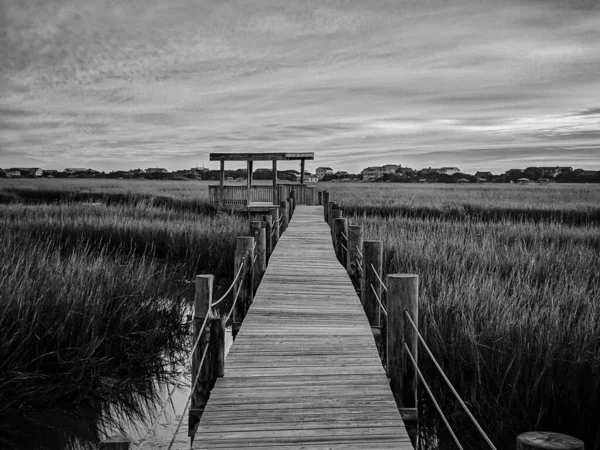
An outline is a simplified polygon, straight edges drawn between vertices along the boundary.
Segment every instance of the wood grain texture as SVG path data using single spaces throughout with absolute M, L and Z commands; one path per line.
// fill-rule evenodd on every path
M 371 330 L 361 304 L 345 271 L 335 257 L 330 233 L 321 208 L 299 205 L 285 234 L 280 238 L 251 306 L 226 360 L 224 377 L 218 379 L 207 404 L 192 447 L 196 449 L 252 448 L 285 449 L 413 449 L 411 445 L 379 358 Z

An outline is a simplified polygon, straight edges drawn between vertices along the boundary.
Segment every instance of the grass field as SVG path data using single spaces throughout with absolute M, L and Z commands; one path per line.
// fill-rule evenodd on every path
M 600 404 L 600 190 L 595 186 L 482 186 L 354 185 L 330 184 L 319 188 L 331 191 L 331 199 L 341 203 L 350 223 L 364 225 L 364 238 L 384 241 L 384 273 L 414 273 L 420 275 L 420 326 L 433 352 L 464 399 L 500 448 L 513 448 L 516 435 L 521 432 L 541 429 L 558 431 L 584 438 L 587 448 L 600 449 L 599 421 Z M 486 447 L 477 438 L 474 429 L 423 355 L 421 361 L 438 397 L 459 435 L 476 449 Z M 436 416 L 423 394 L 421 412 Z
M 217 295 L 232 279 L 235 237 L 246 229 L 248 221 L 238 216 L 214 212 L 206 203 L 206 185 L 201 183 L 145 182 L 116 182 L 77 180 L 0 180 L 0 245 L 5 256 L 0 263 L 0 334 L 0 444 L 0 448 L 34 448 L 42 442 L 48 448 L 70 448 L 74 446 L 92 446 L 98 437 L 99 429 L 109 423 L 134 418 L 157 398 L 157 383 L 174 379 L 173 368 L 185 355 L 190 333 L 187 307 L 193 293 L 193 276 L 199 273 L 214 273 Z

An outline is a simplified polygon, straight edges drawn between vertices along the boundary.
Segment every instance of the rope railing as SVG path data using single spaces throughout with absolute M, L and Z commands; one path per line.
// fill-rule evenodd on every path
M 187 411 L 198 382 L 202 371 L 200 370 L 203 366 L 207 353 L 210 343 L 207 343 L 202 355 L 201 361 L 200 361 L 195 379 L 191 388 L 190 393 L 187 400 L 183 410 L 184 412 Z M 181 414 L 181 416 L 175 431 L 171 440 L 168 447 L 168 450 L 171 450 L 176 438 L 179 431 L 184 418 L 185 418 L 185 414 Z
M 212 307 L 216 306 L 217 305 L 225 299 L 226 297 L 231 291 L 238 280 L 241 273 L 244 267 L 243 261 L 244 262 L 246 257 L 242 257 L 242 262 L 238 271 L 233 281 L 227 291 L 223 295 L 220 299 L 213 303 L 212 302 Z
M 234 310 L 236 304 L 239 297 L 239 294 L 244 284 L 242 280 L 242 282 L 239 286 L 232 304 L 232 306 L 226 318 L 226 321 L 224 322 L 228 322 Z
M 419 341 L 420 341 L 442 378 L 448 386 L 465 412 L 491 449 L 496 450 L 496 448 L 485 432 L 481 427 L 464 402 L 452 384 L 435 358 L 418 329 L 407 310 L 403 312 L 405 316 L 415 332 Z
M 358 246 L 355 246 L 357 254 L 362 258 L 364 259 L 364 257 L 362 253 L 362 252 Z
M 371 267 L 377 279 L 385 291 L 387 292 L 388 290 L 385 284 L 380 277 L 377 271 L 373 265 L 374 264 L 370 264 Z
M 434 405 L 441 417 L 459 450 L 463 450 L 463 448 L 455 434 L 447 419 L 437 401 L 419 368 L 417 362 L 410 351 L 405 341 L 403 345 L 407 354 L 409 358 L 413 364 L 418 376 L 429 395 Z
M 372 283 L 368 283 L 370 284 L 370 287 L 377 301 L 378 302 L 383 313 L 387 316 L 388 313 L 387 312 L 386 308 L 384 307 L 380 298 L 376 292 L 376 291 Z
M 348 241 L 348 236 L 343 232 L 341 232 L 341 236 L 347 241 Z
M 343 249 L 347 252 L 348 252 L 348 249 L 344 244 L 340 244 Z

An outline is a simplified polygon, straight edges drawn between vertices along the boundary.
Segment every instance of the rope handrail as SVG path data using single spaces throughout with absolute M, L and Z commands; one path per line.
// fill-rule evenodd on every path
M 282 213 L 279 217 L 278 221 L 281 222 L 282 218 L 283 220 L 283 215 Z
M 411 317 L 405 309 L 404 314 L 414 330 L 419 340 L 422 344 L 438 371 L 464 410 L 486 442 L 493 450 L 497 450 L 496 448 L 470 411 L 460 396 L 457 392 L 430 350 Z
M 381 279 L 377 271 L 373 265 L 372 262 L 370 265 L 377 279 L 385 291 L 387 292 L 388 290 L 385 284 Z
M 358 246 L 355 246 L 357 252 L 360 257 L 364 259 L 364 257 L 361 251 Z
M 204 363 L 206 357 L 207 351 L 210 345 L 210 342 L 208 342 L 204 350 L 197 372 L 196 377 L 192 385 L 190 392 L 179 421 L 177 427 L 168 447 L 168 450 L 171 450 L 184 418 L 185 418 L 185 411 L 187 411 L 192 397 L 200 377 L 202 367 Z
M 165 410 L 167 405 L 172 398 L 176 389 L 180 386 L 185 375 L 185 370 L 182 370 L 176 383 L 173 384 L 173 388 L 169 391 L 167 398 L 163 404 L 159 413 L 151 425 L 146 434 L 138 446 L 136 450 L 140 450 L 149 437 L 151 431 L 155 429 L 159 419 Z M 190 354 L 187 362 L 184 367 L 188 367 L 192 363 L 192 359 L 195 351 L 200 341 L 204 327 L 205 327 L 209 317 L 209 314 L 207 314 L 199 330 L 198 336 Z
M 233 281 L 228 289 L 224 295 L 218 300 L 210 305 L 213 307 L 217 305 L 224 300 L 229 293 L 230 293 L 238 279 L 244 267 L 245 255 L 243 258 L 242 256 L 240 267 Z
M 347 242 L 348 240 L 348 238 L 344 232 L 342 230 L 341 235 Z
M 460 443 L 443 412 L 437 401 L 434 396 L 430 388 L 420 370 L 417 363 L 405 342 L 403 345 L 407 354 L 412 362 L 418 376 L 429 395 L 434 405 L 441 417 L 459 450 L 464 450 Z
M 385 307 L 383 305 L 380 298 L 379 297 L 376 292 L 374 287 L 372 283 L 369 283 L 372 291 L 382 310 L 387 317 L 387 311 Z
M 341 247 L 347 252 L 348 252 L 348 249 L 344 244 L 340 243 Z
M 243 284 L 243 280 L 240 284 L 235 296 L 232 306 L 226 318 L 225 322 L 227 322 L 233 312 L 235 306 L 239 297 L 239 294 L 244 283 Z

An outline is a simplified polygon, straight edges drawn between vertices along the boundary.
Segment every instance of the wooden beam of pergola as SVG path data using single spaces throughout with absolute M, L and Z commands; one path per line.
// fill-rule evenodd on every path
M 249 205 L 251 200 L 251 193 L 253 161 L 272 161 L 273 166 L 272 170 L 273 174 L 273 192 L 274 198 L 276 198 L 277 186 L 277 161 L 283 161 L 300 160 L 301 164 L 300 177 L 300 184 L 304 184 L 305 160 L 314 160 L 314 152 L 293 153 L 289 152 L 283 153 L 209 153 L 209 161 L 220 161 L 220 182 L 221 196 L 222 198 L 225 175 L 225 161 L 247 161 L 247 200 Z

